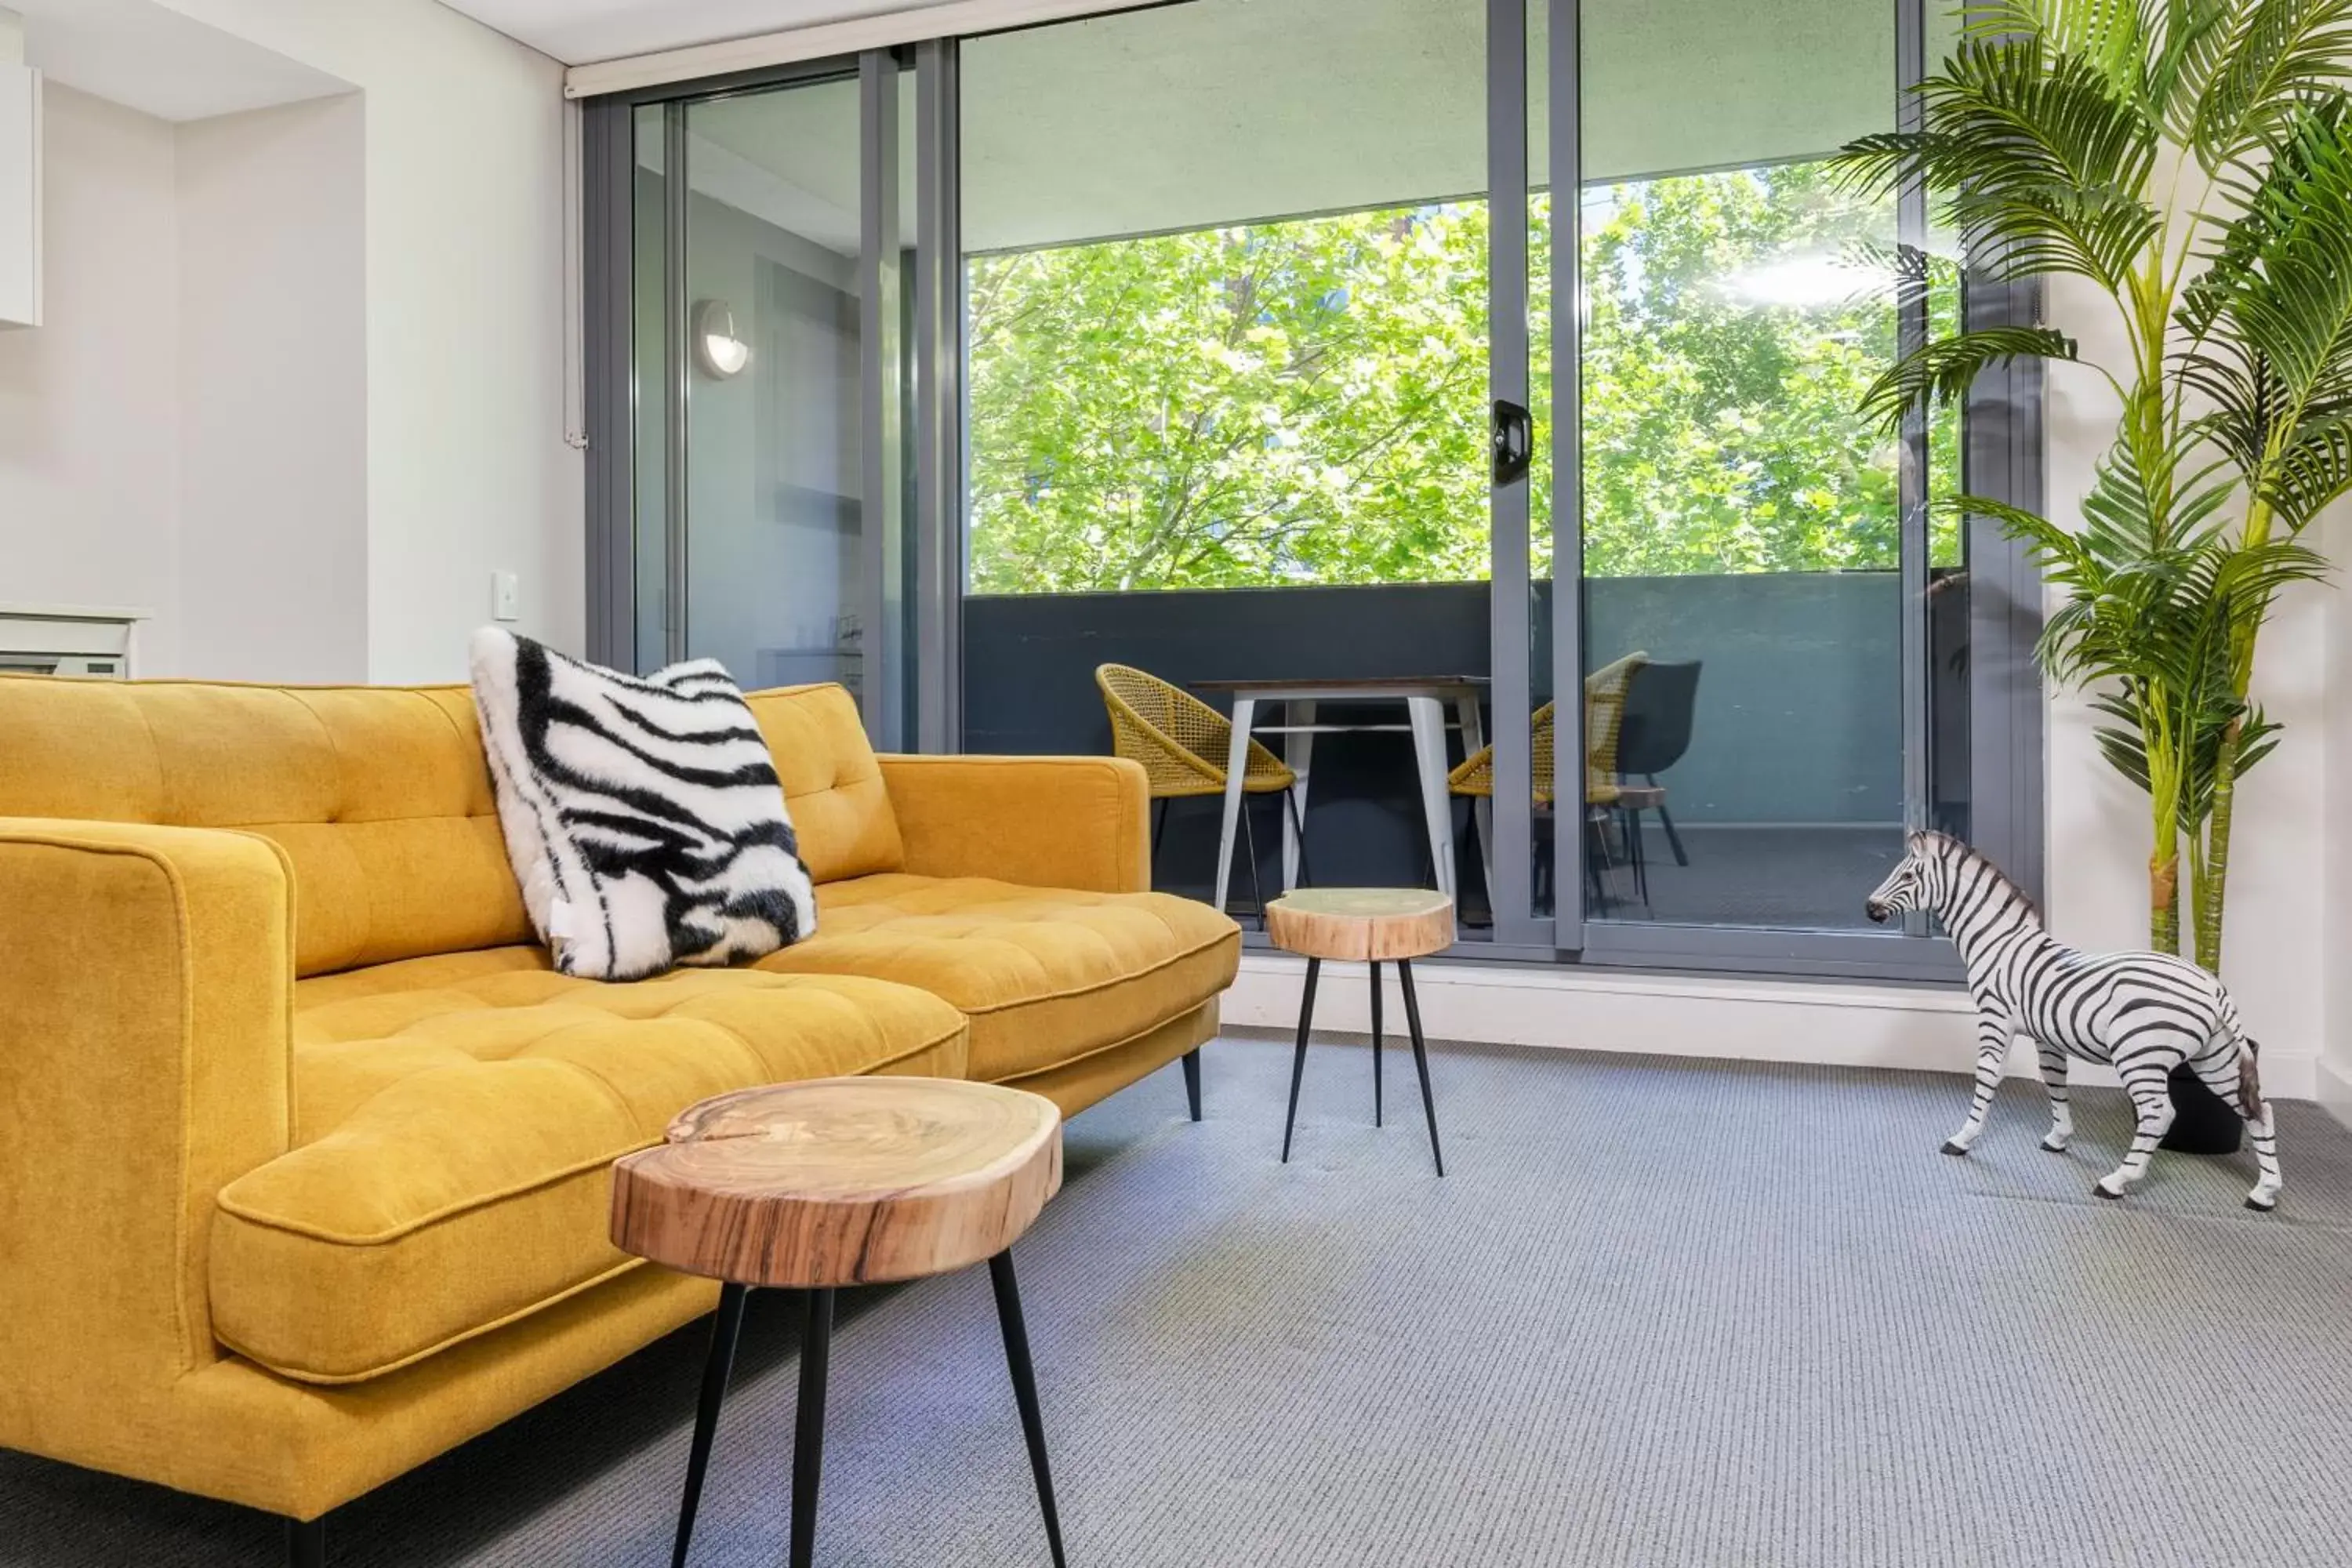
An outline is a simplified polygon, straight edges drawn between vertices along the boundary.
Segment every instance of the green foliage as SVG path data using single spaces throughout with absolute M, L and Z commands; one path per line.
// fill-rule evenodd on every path
M 1896 312 L 1890 267 L 1867 265 L 1893 238 L 1893 205 L 1840 191 L 1823 164 L 1800 163 L 1753 171 L 1663 179 L 1588 195 L 1582 445 L 1586 574 L 1600 575 L 1895 569 L 1898 563 L 1897 442 L 1860 407 L 1862 393 L 1895 360 Z M 1957 473 L 1958 417 L 1950 411 L 1937 424 L 1930 472 Z M 1948 330 L 1958 295 L 1948 275 L 1930 297 Z M 1936 550 L 1941 563 L 1957 559 L 1957 539 L 1948 532 Z
M 2275 747 L 2280 733 L 2250 698 L 2255 647 L 2279 591 L 2326 568 L 2294 535 L 2352 484 L 2352 0 L 2000 0 L 1966 7 L 1957 52 L 1921 85 L 1918 128 L 1857 140 L 1837 162 L 1856 194 L 1880 196 L 1914 179 L 1930 189 L 1975 263 L 1999 277 L 2067 275 L 2088 280 L 2115 304 L 2130 363 L 2098 368 L 2123 399 L 2116 434 L 2075 528 L 1973 497 L 1956 502 L 2031 542 L 2066 601 L 2047 623 L 2041 653 L 2053 677 L 2091 689 L 2105 757 L 2149 795 L 2151 940 L 2178 950 L 2181 846 L 2187 845 L 2197 960 L 2211 968 L 2220 961 L 2235 779 Z M 2076 343 L 2044 328 L 1969 333 L 1909 354 L 1871 387 L 1864 405 L 1884 419 L 1962 396 L 1981 367 L 2010 359 L 2076 360 Z M 2182 195 L 2183 174 L 2210 181 L 2201 203 Z
M 1450 480 L 1486 464 L 1486 209 L 1468 205 L 1195 232 L 982 258 L 970 264 L 971 586 L 975 592 L 1040 592 L 1476 576 L 1486 555 L 1485 491 Z
M 1487 575 L 1488 210 L 1477 202 L 1312 218 L 973 258 L 970 265 L 971 587 L 979 594 L 1476 579 Z M 1587 571 L 1590 575 L 1893 568 L 1896 558 L 1895 447 L 1855 405 L 1895 357 L 1895 310 L 1883 277 L 1829 266 L 1891 236 L 1891 205 L 1842 193 L 1819 163 L 1654 181 L 1588 195 L 1584 464 Z M 1538 455 L 1546 453 L 1549 415 L 1549 197 L 1537 196 L 1530 241 Z M 1549 477 L 1539 461 L 1532 498 L 1535 567 L 1549 570 Z M 1936 424 L 1933 471 L 1957 472 L 1958 418 Z M 1948 331 L 1958 294 L 1946 277 L 1935 304 Z M 1957 559 L 1957 534 L 1945 528 L 1937 558 Z
M 2185 288 L 2178 321 L 2188 343 L 2178 359 L 2183 381 L 2210 404 L 2201 426 L 2287 527 L 2298 530 L 2352 486 L 2352 105 L 2341 100 L 2315 108 L 2297 123 L 2257 180 L 2234 186 L 2240 210 L 2207 247 L 2207 269 Z

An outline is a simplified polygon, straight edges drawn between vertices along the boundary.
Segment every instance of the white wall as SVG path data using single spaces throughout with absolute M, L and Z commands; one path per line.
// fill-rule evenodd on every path
M 2317 1087 L 2318 1097 L 2340 1120 L 2352 1124 L 2352 584 L 2340 580 L 2325 604 L 2325 631 L 2315 664 L 2323 671 L 2326 685 L 2325 735 L 2321 740 L 2324 812 L 2330 829 L 2322 847 L 2304 858 L 2296 874 L 2319 888 L 2322 906 L 2316 930 L 2323 955 L 2319 973 L 2326 1016 Z M 2342 567 L 2352 571 L 2352 506 L 2341 504 L 2320 525 L 2319 545 Z
M 362 184 L 365 108 L 357 94 L 191 122 L 179 129 L 176 190 L 180 227 L 178 393 L 181 414 L 181 672 L 205 678 L 333 681 L 368 679 L 370 623 L 365 231 Z
M 260 679 L 399 681 L 462 679 L 467 634 L 488 617 L 492 570 L 520 573 L 523 630 L 575 651 L 584 640 L 583 462 L 565 440 L 564 108 L 555 63 L 429 0 L 162 0 L 184 16 L 357 87 L 352 96 L 174 126 L 51 84 L 48 136 L 49 325 L 0 339 L 0 599 L 131 605 L 155 613 L 141 644 L 144 670 Z
M 584 471 L 580 454 L 565 446 L 562 70 L 551 61 L 425 0 L 385 11 L 372 46 L 381 56 L 361 77 L 368 90 L 370 674 L 374 680 L 426 680 L 462 674 L 467 636 L 488 617 L 491 572 L 511 568 L 521 576 L 521 630 L 577 652 L 584 644 Z
M 52 83 L 46 88 L 46 321 L 39 329 L 0 332 L 0 601 L 120 605 L 154 613 L 141 633 L 139 658 L 146 669 L 173 669 L 181 644 L 176 531 L 177 437 L 177 252 L 173 126 Z
M 279 679 L 440 679 L 462 677 L 467 635 L 488 616 L 492 570 L 520 574 L 523 629 L 575 650 L 584 637 L 583 460 L 565 442 L 562 71 L 553 62 L 428 0 L 317 5 L 284 0 L 173 0 L 174 9 L 358 86 L 357 99 L 297 107 L 247 123 L 194 122 L 182 131 L 61 89 L 53 95 L 49 188 L 53 325 L 0 347 L 0 535 L 8 598 L 134 603 L 157 613 L 142 647 L 147 669 Z M 295 331 L 307 324 L 323 340 L 306 374 Z M 365 286 L 354 337 L 344 289 Z M 174 343 L 199 356 L 182 371 Z
M 491 571 L 509 568 L 521 574 L 521 630 L 574 650 L 584 641 L 584 513 L 582 456 L 565 444 L 562 68 L 553 61 L 429 0 L 352 0 L 330 6 L 303 0 L 167 0 L 176 10 L 356 84 L 365 99 L 365 162 L 368 562 L 367 678 L 383 682 L 461 678 L 467 635 L 488 617 Z

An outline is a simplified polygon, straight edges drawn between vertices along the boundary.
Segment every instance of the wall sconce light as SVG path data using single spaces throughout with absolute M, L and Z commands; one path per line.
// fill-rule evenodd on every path
M 751 345 L 739 337 L 731 310 L 722 300 L 706 300 L 695 305 L 690 321 L 694 359 L 705 374 L 715 380 L 727 380 L 740 374 L 748 364 L 751 356 Z

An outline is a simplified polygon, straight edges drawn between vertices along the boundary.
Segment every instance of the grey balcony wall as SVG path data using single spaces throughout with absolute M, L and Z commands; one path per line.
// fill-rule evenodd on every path
M 1677 815 L 1696 823 L 1885 823 L 1901 818 L 1896 579 L 1891 572 L 1594 579 L 1587 584 L 1588 668 L 1638 648 L 1654 659 L 1703 661 L 1692 746 L 1669 780 Z M 1134 665 L 1181 684 L 1222 678 L 1289 678 L 1489 673 L 1484 583 L 977 597 L 965 605 L 966 747 L 972 751 L 1042 753 L 1107 751 L 1109 730 L 1091 674 L 1104 661 Z M 1549 668 L 1549 648 L 1537 647 L 1538 668 Z
M 1703 660 L 1690 750 L 1664 776 L 1676 818 L 1695 824 L 1846 825 L 1897 823 L 1903 816 L 1898 578 L 1893 572 L 1590 579 L 1586 584 L 1587 669 L 1636 649 L 1657 660 Z

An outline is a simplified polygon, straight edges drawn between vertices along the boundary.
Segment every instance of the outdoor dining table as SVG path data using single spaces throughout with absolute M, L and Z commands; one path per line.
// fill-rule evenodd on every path
M 1464 755 L 1472 755 L 1485 747 L 1480 705 L 1489 682 L 1484 676 L 1438 675 L 1434 676 L 1312 679 L 1231 679 L 1192 682 L 1199 692 L 1231 694 L 1232 721 L 1215 889 L 1215 907 L 1225 908 L 1250 740 L 1254 732 L 1284 736 L 1285 761 L 1297 778 L 1297 820 L 1302 820 L 1314 736 L 1318 733 L 1398 730 L 1395 724 L 1318 721 L 1318 701 L 1402 702 L 1412 741 L 1417 781 L 1438 888 L 1459 905 L 1455 877 L 1446 731 L 1446 707 L 1451 703 L 1464 738 Z M 1283 887 L 1286 892 L 1297 885 L 1298 849 L 1293 813 L 1284 813 Z M 1256 729 L 1255 720 L 1260 705 L 1277 703 L 1285 706 L 1284 723 Z M 1491 830 L 1484 798 L 1476 803 L 1482 843 Z

